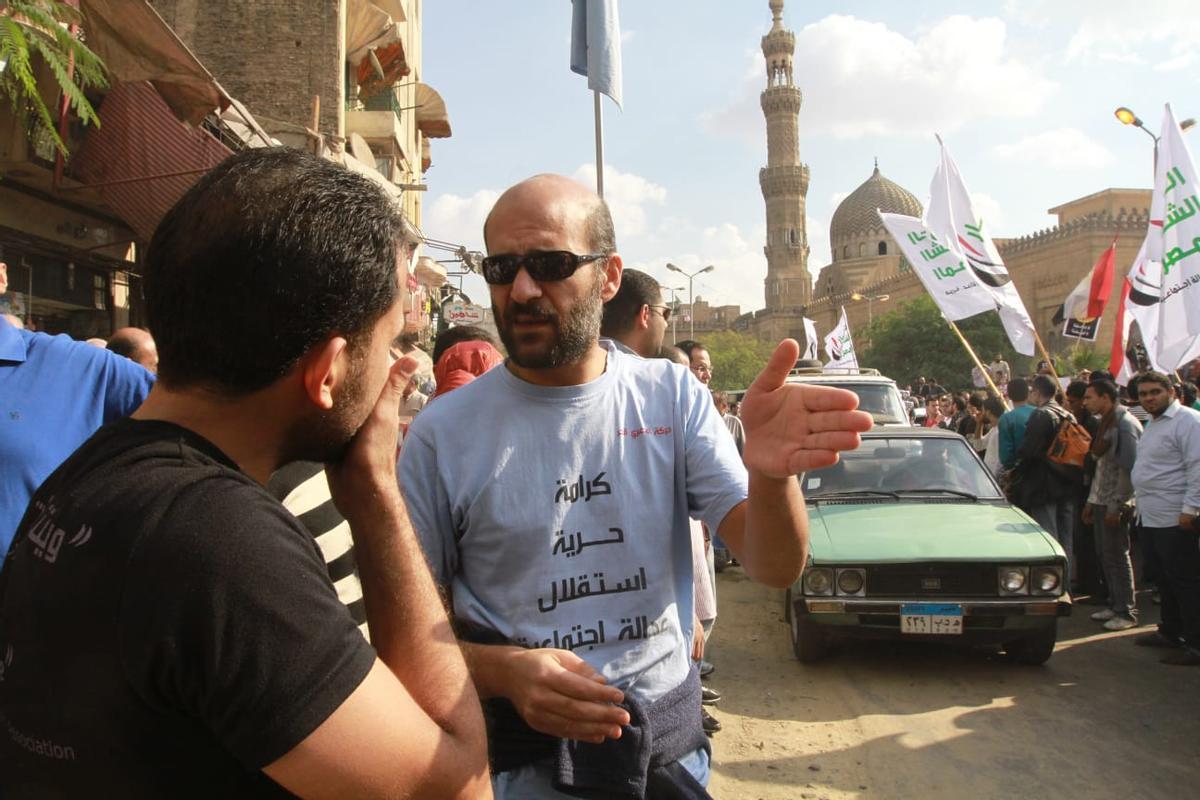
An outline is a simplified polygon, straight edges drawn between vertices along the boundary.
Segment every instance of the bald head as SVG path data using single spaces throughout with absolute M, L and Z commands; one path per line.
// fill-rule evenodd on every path
M 494 226 L 502 226 L 507 230 L 525 224 L 532 226 L 548 223 L 558 230 L 577 230 L 576 226 L 583 226 L 590 252 L 608 254 L 616 251 L 615 232 L 610 212 L 606 203 L 593 191 L 581 183 L 565 176 L 554 174 L 540 174 L 527 179 L 506 190 L 496 202 L 484 223 L 484 239 L 490 253 L 489 233 Z
M 107 349 L 125 357 L 141 365 L 151 372 L 156 373 L 158 365 L 158 354 L 154 340 L 149 332 L 143 329 L 132 327 L 118 329 L 107 342 Z

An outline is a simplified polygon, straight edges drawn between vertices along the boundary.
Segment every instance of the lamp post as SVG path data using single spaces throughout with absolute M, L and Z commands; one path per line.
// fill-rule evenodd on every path
M 1141 130 L 1151 137 L 1154 142 L 1154 154 L 1155 172 L 1157 169 L 1157 159 L 1160 137 L 1145 127 L 1144 123 L 1129 107 L 1119 107 L 1114 111 L 1114 115 L 1123 125 L 1131 125 Z M 1181 132 L 1185 132 L 1196 126 L 1197 122 L 1194 118 L 1188 118 L 1179 123 Z
M 681 269 L 672 263 L 668 263 L 666 266 L 667 270 L 679 273 L 687 278 L 689 282 L 688 286 L 689 298 L 689 317 L 690 329 L 689 338 L 694 340 L 694 319 L 693 296 L 693 281 L 696 276 L 715 270 L 715 265 L 709 265 L 693 273 L 689 273 Z
M 851 293 L 851 299 L 855 301 L 867 300 L 868 304 L 868 325 L 873 324 L 873 301 L 885 302 L 890 299 L 890 295 L 886 294 L 878 295 L 863 295 L 857 292 Z
M 659 289 L 671 292 L 671 322 L 672 344 L 673 346 L 677 340 L 676 331 L 676 326 L 678 319 L 678 301 L 675 293 L 683 291 L 683 287 L 669 287 L 660 284 Z

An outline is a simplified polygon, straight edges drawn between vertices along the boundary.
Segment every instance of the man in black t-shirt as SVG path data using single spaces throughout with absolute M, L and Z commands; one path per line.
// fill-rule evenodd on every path
M 400 498 L 395 472 L 399 400 L 417 365 L 409 358 L 390 367 L 388 346 L 403 326 L 403 280 L 419 240 L 389 199 L 372 182 L 329 162 L 283 147 L 239 152 L 201 179 L 161 221 L 148 250 L 144 279 L 147 315 L 160 351 L 159 381 L 134 417 L 103 427 L 51 475 L 35 493 L 0 574 L 0 779 L 5 797 L 81 797 L 383 796 L 488 797 L 486 741 L 478 699 Z M 297 459 L 325 463 L 332 499 L 350 526 L 374 648 L 365 640 L 332 584 L 318 542 L 264 487 L 274 470 Z

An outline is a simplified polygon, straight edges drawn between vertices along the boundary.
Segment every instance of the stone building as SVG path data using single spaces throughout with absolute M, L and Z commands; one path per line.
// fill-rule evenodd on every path
M 795 39 L 782 25 L 783 0 L 770 0 L 774 26 L 763 40 L 769 86 L 762 96 L 768 136 L 768 167 L 759 172 L 767 214 L 767 270 L 765 308 L 739 317 L 733 325 L 770 341 L 789 336 L 803 340 L 802 317 L 815 319 L 820 336 L 831 331 L 844 306 L 853 332 L 858 335 L 872 317 L 884 314 L 927 293 L 879 219 L 877 210 L 920 217 L 924 209 L 912 193 L 883 176 L 876 161 L 873 174 L 838 205 L 830 224 L 831 263 L 822 269 L 813 288 L 807 266 L 808 248 L 803 221 L 809 177 L 808 167 L 799 163 L 797 139 L 801 91 L 793 85 L 791 58 Z M 1106 353 L 1110 345 L 1120 298 L 1121 278 L 1134 259 L 1148 227 L 1150 190 L 1109 188 L 1062 204 L 1047 211 L 1058 218 L 1054 227 L 1016 238 L 995 240 L 1013 280 L 1048 350 L 1061 352 L 1080 345 L 1079 341 L 1065 337 L 1051 319 L 1067 295 L 1115 239 L 1117 274 L 1094 347 Z
M 430 140 L 452 135 L 444 102 L 433 88 L 422 82 L 422 0 L 273 0 L 264 3 L 241 0 L 150 0 L 158 12 L 213 73 L 216 78 L 253 109 L 264 130 L 284 144 L 326 154 L 371 177 L 381 176 L 410 219 L 420 224 L 423 173 L 431 164 Z
M 757 329 L 763 337 L 780 338 L 792 334 L 798 324 L 794 309 L 807 305 L 812 298 L 812 281 L 807 264 L 809 252 L 805 212 L 810 169 L 799 159 L 798 126 L 802 95 L 793 78 L 794 34 L 782 26 L 783 0 L 769 0 L 773 21 L 771 30 L 762 39 L 761 45 L 766 64 L 767 84 L 760 99 L 767 126 L 768 165 L 760 171 L 759 180 L 766 207 L 767 239 L 764 251 L 767 261 L 767 275 L 764 286 L 765 309 L 757 315 Z

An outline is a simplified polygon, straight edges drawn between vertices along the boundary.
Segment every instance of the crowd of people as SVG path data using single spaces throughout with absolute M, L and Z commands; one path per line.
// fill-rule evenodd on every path
M 785 384 L 800 347 L 783 341 L 731 416 L 709 390 L 712 364 L 701 344 L 673 354 L 644 350 L 633 338 L 601 338 L 606 306 L 621 292 L 623 268 L 608 207 L 592 192 L 563 176 L 539 175 L 504 192 L 487 218 L 482 266 L 505 359 L 484 331 L 454 328 L 427 358 L 403 331 L 404 284 L 421 237 L 376 185 L 339 166 L 284 147 L 239 152 L 200 179 L 161 221 L 146 252 L 144 303 L 158 358 L 156 375 L 124 354 L 0 322 L 0 492 L 0 531 L 7 554 L 0 577 L 0 780 L 6 797 L 224 795 L 507 797 L 705 797 L 711 754 L 702 707 L 720 695 L 701 683 L 704 633 L 716 618 L 710 556 L 720 541 L 751 579 L 782 588 L 797 578 L 807 556 L 807 518 L 795 473 L 832 464 L 873 423 L 846 390 Z M 633 304 L 637 325 L 662 330 L 668 313 L 660 298 Z
M 1200 373 L 1200 361 L 1173 375 L 1148 370 L 1135 375 L 1122 388 L 1107 370 L 1084 370 L 1070 380 L 1059 381 L 1047 361 L 1039 362 L 1037 375 L 1016 378 L 999 353 L 986 369 L 1005 396 L 982 390 L 953 393 L 921 376 L 909 390 L 926 405 L 925 426 L 955 430 L 971 443 L 1003 487 L 1008 497 L 1059 542 L 1068 558 L 1073 591 L 1089 603 L 1103 606 L 1089 616 L 1111 632 L 1138 626 L 1137 586 L 1147 589 L 1163 608 L 1158 628 L 1134 639 L 1138 645 L 1165 648 L 1163 664 L 1200 666 L 1200 462 L 1200 404 L 1195 383 L 1182 377 Z M 972 384 L 987 383 L 980 368 L 975 367 Z

